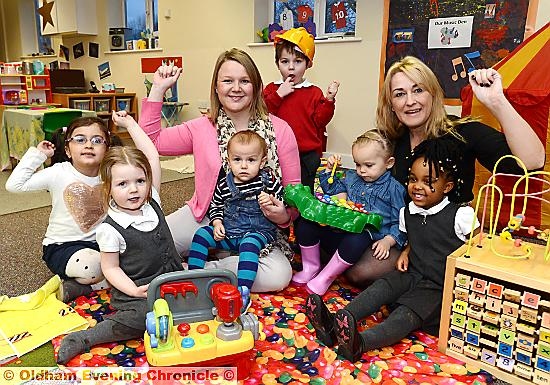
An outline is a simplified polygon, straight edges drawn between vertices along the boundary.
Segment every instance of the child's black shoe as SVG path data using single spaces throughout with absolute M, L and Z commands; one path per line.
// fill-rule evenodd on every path
M 57 299 L 65 303 L 67 303 L 80 296 L 85 296 L 90 294 L 93 290 L 90 285 L 86 285 L 78 283 L 75 279 L 66 279 L 68 280 L 63 280 L 58 289 L 56 295 Z
M 357 323 L 354 316 L 347 309 L 341 309 L 336 312 L 334 325 L 336 337 L 338 342 L 338 346 L 337 353 L 353 363 L 360 359 L 363 353 L 362 338 L 357 329 Z
M 317 338 L 326 346 L 333 346 L 336 341 L 336 337 L 333 325 L 334 325 L 334 315 L 330 312 L 320 296 L 317 294 L 310 294 L 307 299 L 305 313 L 311 323 L 315 329 Z

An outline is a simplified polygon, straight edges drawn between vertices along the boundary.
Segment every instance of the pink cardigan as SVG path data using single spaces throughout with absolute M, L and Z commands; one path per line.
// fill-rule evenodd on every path
M 172 156 L 188 154 L 193 154 L 195 171 L 195 192 L 191 199 L 187 202 L 196 220 L 201 221 L 205 216 L 213 195 L 217 179 L 221 166 L 216 127 L 205 117 L 200 117 L 178 125 L 161 129 L 161 114 L 162 102 L 156 102 L 148 101 L 146 97 L 142 102 L 139 124 L 153 142 L 161 155 L 167 155 Z M 300 183 L 300 163 L 297 143 L 292 130 L 288 124 L 274 115 L 269 115 L 274 128 L 278 151 L 278 156 L 282 173 L 282 182 L 283 186 Z M 293 211 L 292 216 L 297 216 Z

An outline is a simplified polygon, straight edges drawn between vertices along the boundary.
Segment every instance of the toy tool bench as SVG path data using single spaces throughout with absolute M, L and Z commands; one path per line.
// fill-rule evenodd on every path
M 241 315 L 242 299 L 236 285 L 237 281 L 235 276 L 231 271 L 220 269 L 183 271 L 164 274 L 152 280 L 148 290 L 148 307 L 150 311 L 147 315 L 144 342 L 147 359 L 152 366 L 200 366 L 205 367 L 236 366 L 238 379 L 243 379 L 248 376 L 253 362 L 252 350 L 255 341 L 259 336 L 259 323 L 255 315 L 248 313 Z

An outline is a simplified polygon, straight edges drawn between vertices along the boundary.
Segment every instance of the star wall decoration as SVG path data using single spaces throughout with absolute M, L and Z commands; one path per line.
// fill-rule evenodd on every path
M 43 4 L 42 7 L 38 8 L 37 11 L 42 17 L 42 30 L 44 30 L 47 24 L 48 23 L 52 25 L 52 27 L 55 27 L 53 21 L 51 13 L 54 5 L 54 1 L 48 3 L 47 0 L 43 0 Z

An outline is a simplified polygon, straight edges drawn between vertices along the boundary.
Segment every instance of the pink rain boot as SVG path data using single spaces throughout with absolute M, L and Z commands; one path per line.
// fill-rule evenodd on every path
M 302 285 L 306 284 L 309 281 L 319 272 L 321 266 L 320 259 L 320 247 L 319 243 L 312 246 L 300 246 L 301 252 L 302 267 L 302 271 L 298 272 L 293 275 L 292 280 L 295 284 Z
M 336 277 L 349 268 L 352 264 L 345 261 L 339 256 L 338 251 L 336 251 L 332 258 L 320 273 L 307 283 L 306 289 L 310 294 L 313 293 L 320 295 L 324 295 Z

